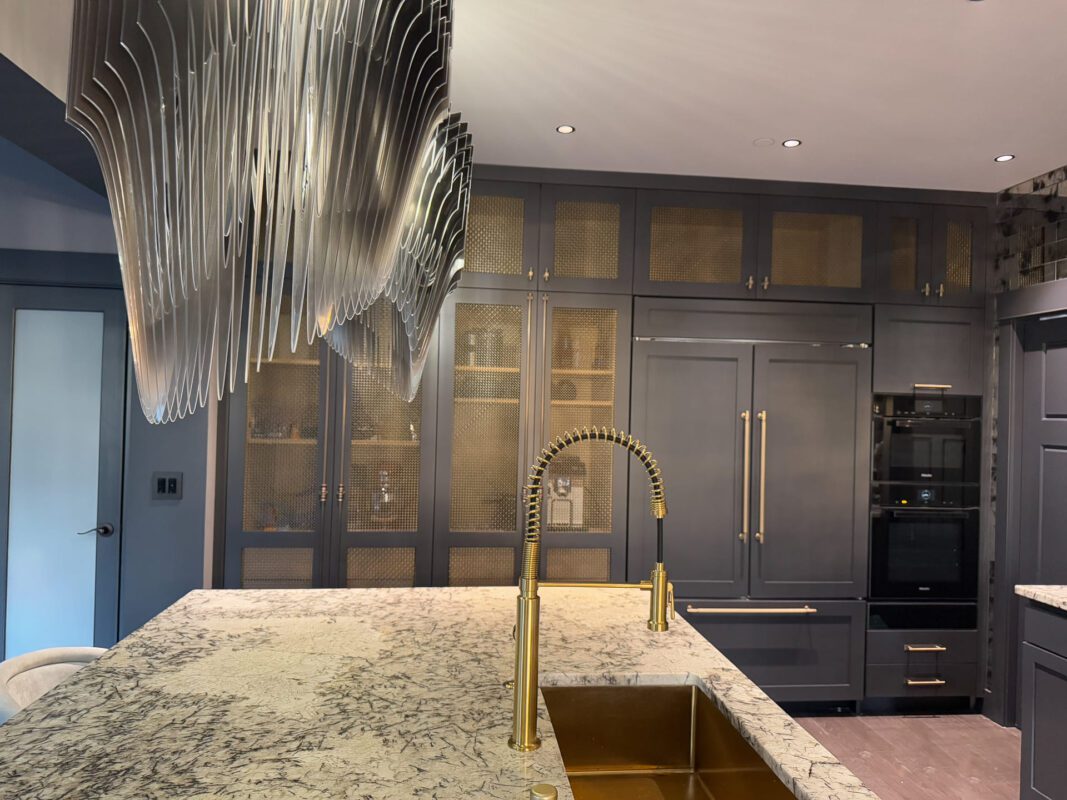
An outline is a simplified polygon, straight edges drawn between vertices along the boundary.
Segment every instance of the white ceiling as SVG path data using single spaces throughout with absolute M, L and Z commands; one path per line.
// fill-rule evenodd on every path
M 1067 163 L 1067 2 L 1063 0 L 530 0 L 455 0 L 452 104 L 471 124 L 478 162 L 527 166 L 995 191 Z M 64 95 L 71 0 L 0 0 L 0 50 L 54 93 Z M 803 139 L 800 148 L 754 147 L 753 139 Z M 1006 151 L 1019 155 L 1013 163 L 994 164 L 993 157 Z M 578 132 L 564 137 L 553 130 L 561 123 L 575 124 Z

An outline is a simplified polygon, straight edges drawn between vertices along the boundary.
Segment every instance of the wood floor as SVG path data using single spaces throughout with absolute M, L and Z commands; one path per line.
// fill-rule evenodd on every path
M 859 777 L 883 800 L 1019 800 L 1020 733 L 1017 729 L 1003 728 L 982 715 L 798 717 L 797 721 Z

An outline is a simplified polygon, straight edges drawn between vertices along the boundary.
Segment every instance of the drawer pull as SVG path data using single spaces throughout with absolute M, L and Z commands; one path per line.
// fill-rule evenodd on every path
M 913 388 L 917 390 L 946 391 L 950 390 L 953 388 L 952 384 L 914 383 Z
M 906 679 L 906 685 L 910 687 L 933 687 L 946 685 L 946 681 L 942 679 L 910 679 Z
M 904 647 L 905 651 L 909 653 L 942 653 L 947 652 L 948 648 L 942 645 L 926 645 L 906 644 Z
M 699 614 L 734 615 L 805 615 L 818 613 L 818 609 L 807 606 L 800 608 L 696 608 L 690 605 L 686 607 L 688 613 Z

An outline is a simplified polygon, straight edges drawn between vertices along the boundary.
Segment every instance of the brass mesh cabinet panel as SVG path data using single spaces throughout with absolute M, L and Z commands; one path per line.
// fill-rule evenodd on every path
M 770 281 L 772 286 L 782 286 L 859 289 L 862 285 L 863 248 L 863 216 L 848 214 L 776 211 L 772 216 Z
M 322 467 L 320 445 L 320 364 L 318 347 L 301 342 L 295 353 L 283 352 L 250 374 L 247 388 L 242 527 L 244 531 L 313 531 L 317 525 Z M 288 314 L 281 317 L 281 330 L 287 330 L 290 324 Z
M 417 531 L 420 491 L 422 404 L 423 390 L 421 386 L 414 400 L 408 403 L 398 398 L 365 371 L 352 369 L 349 382 L 350 452 L 349 462 L 346 524 L 349 532 Z
M 946 291 L 970 291 L 972 282 L 973 260 L 972 246 L 973 236 L 973 226 L 967 221 L 950 219 L 947 223 L 946 238 L 947 236 L 945 267 L 945 285 Z
M 451 450 L 450 530 L 468 532 L 515 532 L 518 496 L 516 481 L 520 448 L 520 401 L 523 319 L 522 305 L 458 303 L 455 309 L 455 342 Z
M 346 584 L 348 588 L 371 588 L 410 587 L 415 585 L 416 573 L 416 549 L 412 547 L 348 547 L 347 554 Z
M 269 547 L 245 547 L 241 554 L 241 587 L 251 589 L 287 589 L 312 588 L 314 548 Z
M 524 272 L 523 258 L 525 202 L 522 197 L 476 194 L 471 197 L 467 227 L 464 269 L 468 272 L 518 276 Z
M 617 426 L 615 415 L 616 378 L 618 359 L 616 349 L 619 315 L 614 308 L 554 308 L 551 321 L 548 425 L 543 438 L 548 441 L 576 427 Z M 547 488 L 545 530 L 596 533 L 610 533 L 612 528 L 613 446 L 606 442 L 584 442 L 572 446 L 552 462 L 546 477 Z
M 449 551 L 449 586 L 509 585 L 515 583 L 515 550 L 511 547 L 452 547 Z
M 715 284 L 738 284 L 742 279 L 743 216 L 741 210 L 698 207 L 672 207 L 656 206 L 651 209 L 649 275 L 651 281 Z
M 555 203 L 553 276 L 560 278 L 585 278 L 603 280 L 615 280 L 619 274 L 619 243 L 620 207 L 618 203 L 571 200 L 560 200 Z
M 549 548 L 547 552 L 546 580 L 565 582 L 604 582 L 610 580 L 610 550 L 606 548 Z
M 893 217 L 890 222 L 890 286 L 894 291 L 909 292 L 917 289 L 918 279 L 918 222 L 915 218 L 901 217 Z

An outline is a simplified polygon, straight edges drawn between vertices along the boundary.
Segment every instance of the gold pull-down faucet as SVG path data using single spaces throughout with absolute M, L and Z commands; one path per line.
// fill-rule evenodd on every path
M 657 523 L 657 559 L 649 580 L 636 584 L 574 583 L 547 583 L 539 585 L 608 588 L 635 588 L 650 591 L 649 631 L 660 632 L 668 630 L 668 605 L 674 619 L 673 591 L 663 561 L 663 520 L 667 513 L 663 479 L 652 453 L 635 438 L 615 429 L 592 427 L 573 431 L 558 437 L 544 449 L 532 467 L 526 488 L 526 518 L 517 608 L 513 724 L 509 745 L 518 751 L 531 751 L 541 746 L 537 731 L 539 617 L 538 579 L 542 520 L 543 477 L 550 463 L 561 451 L 580 441 L 606 441 L 620 446 L 636 456 L 648 473 L 650 484 L 650 510 Z

